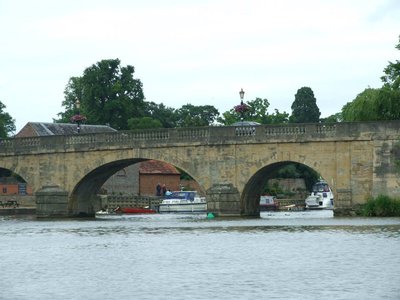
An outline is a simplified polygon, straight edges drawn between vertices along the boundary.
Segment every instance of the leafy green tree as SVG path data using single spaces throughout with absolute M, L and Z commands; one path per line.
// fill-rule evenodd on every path
M 161 128 L 162 126 L 161 122 L 158 120 L 154 119 L 150 117 L 142 117 L 140 118 L 130 118 L 128 121 L 128 129 L 144 129 Z
M 321 122 L 326 123 L 334 123 L 341 122 L 343 119 L 342 113 L 340 112 L 338 113 L 337 113 L 327 117 L 327 118 L 320 119 Z
M 269 114 L 268 111 L 270 104 L 268 100 L 256 97 L 258 98 L 244 103 L 249 109 L 244 113 L 244 121 L 250 121 L 257 122 L 261 124 L 282 124 L 288 122 L 289 114 L 285 112 L 281 113 L 276 108 L 274 114 Z M 241 115 L 232 108 L 232 109 L 223 113 L 221 117 L 218 118 L 218 122 L 224 125 L 230 125 L 241 120 Z
M 16 129 L 15 125 L 15 121 L 11 116 L 11 115 L 3 110 L 7 107 L 0 101 L 0 138 L 6 138 L 10 136 Z
M 172 128 L 177 127 L 178 113 L 177 115 L 176 109 L 168 107 L 166 107 L 163 103 L 157 104 L 153 102 L 145 102 L 145 115 L 159 121 L 161 124 L 163 128 Z
M 343 106 L 342 111 L 343 121 L 369 121 L 392 120 L 400 119 L 400 61 L 397 59 L 395 63 L 389 61 L 389 65 L 384 70 L 385 75 L 381 77 L 383 82 L 383 86 L 377 89 L 367 88 L 352 101 Z M 400 36 L 399 38 L 399 42 L 395 47 L 400 50 Z
M 218 110 L 213 106 L 208 105 L 202 106 L 195 106 L 190 104 L 186 104 L 176 111 L 177 115 L 177 127 L 189 127 L 208 126 L 212 125 L 217 118 L 219 114 Z
M 316 99 L 312 90 L 310 87 L 301 87 L 295 95 L 295 99 L 291 107 L 292 111 L 292 115 L 290 117 L 289 121 L 292 123 L 306 123 L 319 122 L 320 111 L 316 103 Z
M 381 77 L 381 79 L 384 83 L 384 87 L 389 87 L 396 90 L 400 89 L 400 61 L 396 59 L 396 62 L 389 62 L 389 64 L 384 70 L 385 75 Z M 399 37 L 399 41 L 397 45 L 394 47 L 399 50 L 400 50 L 400 34 Z
M 343 121 L 361 121 L 378 120 L 378 112 L 375 111 L 375 103 L 377 100 L 379 89 L 367 88 L 362 93 L 358 94 L 356 98 L 351 102 L 348 103 L 343 106 L 342 111 Z
M 112 127 L 119 130 L 124 129 L 128 129 L 128 119 L 133 118 L 139 118 L 144 116 L 144 97 L 141 80 L 133 78 L 134 71 L 134 67 L 130 65 L 122 67 L 119 59 L 110 59 L 101 61 L 84 70 L 83 76 L 70 78 L 64 93 L 66 98 L 62 103 L 66 110 L 58 114 L 60 118 L 57 122 L 69 122 L 72 115 L 76 114 L 75 104 L 78 99 L 81 105 L 80 113 L 85 115 L 89 124 L 108 124 Z
M 273 114 L 269 114 L 268 122 L 265 124 L 285 124 L 289 122 L 289 114 L 284 111 L 285 112 L 280 113 L 278 109 L 275 109 L 275 111 Z
M 387 86 L 383 86 L 382 88 L 378 89 L 367 88 L 352 101 L 343 106 L 342 111 L 343 121 L 370 121 L 391 120 L 400 119 L 400 90 L 394 90 Z

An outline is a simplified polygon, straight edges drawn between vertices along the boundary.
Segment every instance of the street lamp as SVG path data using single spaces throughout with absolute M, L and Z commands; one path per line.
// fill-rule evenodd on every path
M 244 114 L 249 108 L 245 103 L 244 105 L 243 100 L 245 92 L 244 92 L 242 88 L 239 92 L 240 97 L 241 101 L 240 104 L 234 107 L 235 111 L 240 114 L 241 118 L 241 121 L 245 120 L 244 119 Z
M 239 92 L 240 97 L 241 101 L 241 104 L 243 104 L 243 100 L 245 92 L 244 93 L 243 88 L 241 88 L 241 90 Z
M 77 111 L 77 113 L 73 116 L 72 116 L 70 120 L 73 122 L 77 123 L 77 131 L 79 135 L 80 131 L 81 127 L 80 128 L 81 123 L 85 121 L 86 119 L 86 117 L 80 114 L 80 102 L 78 98 L 75 103 L 75 107 Z

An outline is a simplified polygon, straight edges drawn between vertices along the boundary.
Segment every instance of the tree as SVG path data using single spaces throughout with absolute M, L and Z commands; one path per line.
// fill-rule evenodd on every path
M 356 98 L 342 107 L 342 116 L 344 121 L 369 121 L 392 120 L 400 119 L 400 61 L 397 59 L 395 63 L 389 62 L 389 65 L 384 70 L 385 75 L 381 77 L 384 85 L 380 88 L 375 89 L 369 88 L 365 89 L 362 93 L 358 94 Z M 399 38 L 399 42 L 395 47 L 400 50 L 400 36 Z
M 301 87 L 295 95 L 295 99 L 291 107 L 292 111 L 292 115 L 290 117 L 289 121 L 292 123 L 304 123 L 319 122 L 320 112 L 318 107 L 316 103 L 316 99 L 313 92 L 311 88 L 307 87 Z
M 130 118 L 128 121 L 128 129 L 144 129 L 161 128 L 162 126 L 161 122 L 158 120 L 154 119 L 150 117 L 143 117 L 141 118 Z
M 268 109 L 270 105 L 269 100 L 256 97 L 258 98 L 251 100 L 243 104 L 248 108 L 244 115 L 244 121 L 250 121 L 257 122 L 261 124 L 280 124 L 287 123 L 289 115 L 285 112 L 281 113 L 276 108 L 274 113 L 270 114 L 268 113 Z M 218 122 L 224 125 L 230 125 L 236 122 L 240 122 L 241 116 L 233 107 L 232 109 L 223 113 L 221 117 L 218 118 Z
M 10 136 L 16 129 L 15 125 L 15 121 L 11 116 L 11 115 L 3 110 L 7 107 L 0 101 L 0 138 L 6 138 Z
M 340 112 L 329 116 L 326 118 L 320 119 L 321 122 L 326 123 L 334 123 L 343 121 L 342 113 Z
M 389 64 L 384 70 L 385 75 L 380 78 L 384 82 L 384 86 L 393 89 L 397 90 L 400 89 L 400 61 L 398 60 L 397 59 L 395 63 L 391 62 L 389 62 Z M 397 45 L 394 47 L 399 50 L 400 50 L 400 34 L 399 37 L 399 41 Z
M 166 128 L 172 128 L 177 127 L 177 122 L 178 116 L 176 112 L 176 109 L 170 107 L 166 107 L 163 103 L 157 104 L 153 102 L 145 102 L 145 106 L 144 111 L 145 111 L 145 115 L 159 121 L 161 123 L 161 127 Z
M 375 111 L 375 103 L 377 100 L 379 89 L 366 88 L 362 93 L 358 94 L 356 98 L 351 102 L 348 103 L 343 106 L 342 111 L 343 121 L 362 121 L 377 120 L 379 112 Z
M 133 78 L 134 71 L 134 67 L 130 65 L 122 67 L 119 59 L 110 59 L 101 61 L 84 70 L 82 77 L 71 77 L 65 90 L 65 99 L 61 104 L 66 108 L 65 112 L 59 113 L 60 119 L 58 122 L 69 122 L 70 118 L 76 113 L 75 108 L 76 99 L 80 101 L 81 105 L 80 113 L 86 116 L 88 124 L 108 124 L 117 130 L 128 129 L 128 119 L 135 117 L 138 118 L 144 116 L 144 97 L 141 80 Z
M 177 127 L 189 127 L 208 126 L 212 125 L 217 118 L 219 114 L 218 110 L 213 106 L 208 105 L 202 106 L 195 106 L 190 104 L 186 104 L 176 111 L 177 117 Z

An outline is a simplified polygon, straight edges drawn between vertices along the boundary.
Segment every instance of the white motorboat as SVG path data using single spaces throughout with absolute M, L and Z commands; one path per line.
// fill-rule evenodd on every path
M 319 181 L 313 185 L 311 195 L 306 198 L 305 203 L 306 209 L 333 209 L 334 205 L 334 196 L 331 189 L 330 188 L 326 181 L 319 180 L 321 181 Z
M 158 209 L 159 213 L 198 213 L 207 211 L 207 205 L 205 197 L 199 197 L 196 191 L 176 191 L 171 194 L 167 196 L 159 205 Z

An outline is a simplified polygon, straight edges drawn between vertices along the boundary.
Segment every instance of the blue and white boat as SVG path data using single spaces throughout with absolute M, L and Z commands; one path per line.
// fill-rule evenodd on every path
M 198 195 L 196 191 L 175 191 L 170 195 L 166 196 L 166 197 L 159 205 L 158 209 L 159 213 L 198 213 L 207 211 L 207 207 L 206 198 Z

